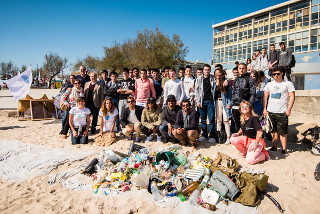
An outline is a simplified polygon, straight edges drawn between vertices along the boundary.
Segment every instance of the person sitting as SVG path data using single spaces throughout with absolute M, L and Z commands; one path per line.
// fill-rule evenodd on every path
M 136 132 L 136 137 L 135 142 L 140 142 L 141 124 L 141 118 L 142 112 L 144 108 L 140 106 L 135 105 L 135 101 L 133 96 L 129 96 L 126 101 L 128 106 L 128 107 L 125 108 L 120 116 L 120 123 L 123 127 L 122 131 L 125 136 L 129 137 L 129 140 L 133 139 L 132 138 L 133 132 Z
M 161 122 L 161 112 L 160 108 L 156 103 L 156 99 L 153 97 L 149 97 L 147 103 L 146 108 L 142 111 L 141 122 L 142 123 L 141 130 L 147 137 L 146 141 L 144 142 L 149 142 L 153 140 L 152 132 L 153 133 L 157 133 L 157 141 L 160 142 L 161 140 L 161 134 L 158 127 L 160 126 Z
M 177 105 L 176 104 L 176 100 L 174 95 L 169 95 L 167 101 L 165 102 L 169 105 L 165 105 L 163 108 L 161 115 L 162 124 L 160 125 L 159 130 L 163 137 L 164 137 L 164 141 L 165 143 L 169 142 L 170 138 L 172 138 L 174 137 L 173 133 L 176 117 L 178 111 L 181 110 L 181 107 Z
M 90 113 L 91 113 L 89 109 L 85 107 L 85 101 L 84 97 L 78 97 L 76 101 L 76 106 L 72 108 L 69 112 L 70 113 L 69 118 L 69 122 L 71 130 L 71 141 L 73 145 L 78 144 L 87 144 L 88 142 L 88 130 L 90 126 Z
M 187 144 L 189 140 L 193 148 L 196 148 L 197 139 L 199 138 L 200 133 L 198 129 L 199 121 L 199 113 L 191 108 L 191 104 L 189 100 L 183 100 L 182 103 L 182 109 L 178 111 L 176 118 L 175 127 L 173 131 L 174 136 L 179 140 L 180 140 L 181 144 L 183 145 Z
M 242 157 L 246 157 L 247 164 L 253 164 L 257 163 L 261 161 L 268 160 L 270 159 L 269 155 L 265 147 L 266 145 L 264 140 L 262 137 L 263 132 L 261 126 L 259 119 L 254 112 L 252 104 L 245 100 L 240 103 L 240 108 L 241 116 L 240 114 L 241 127 L 237 133 L 233 134 L 230 140 L 232 144 L 236 147 Z
M 102 144 L 99 143 L 101 142 L 96 141 L 97 144 L 104 146 L 109 145 L 115 142 L 116 140 L 116 133 L 115 135 L 116 128 L 115 124 L 118 116 L 118 111 L 114 106 L 112 99 L 107 97 L 103 102 L 101 106 L 101 108 L 99 112 L 100 124 L 100 131 L 98 135 L 97 134 L 96 139 L 99 139 L 99 137 L 102 137 Z

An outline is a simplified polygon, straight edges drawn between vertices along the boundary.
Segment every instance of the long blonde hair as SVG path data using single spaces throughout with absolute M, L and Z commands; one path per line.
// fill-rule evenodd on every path
M 251 116 L 257 116 L 254 111 L 253 107 L 251 103 L 245 100 L 244 100 L 240 103 L 239 108 L 239 110 L 241 114 L 240 118 L 241 124 L 244 124 L 245 122 L 245 116 L 241 111 L 241 105 L 246 104 L 249 106 L 250 110 Z
M 114 104 L 111 98 L 106 98 L 103 102 L 101 106 L 101 110 L 103 114 L 104 117 L 106 117 L 108 112 L 106 105 L 106 102 L 109 100 L 111 102 L 110 113 L 113 114 L 114 110 Z

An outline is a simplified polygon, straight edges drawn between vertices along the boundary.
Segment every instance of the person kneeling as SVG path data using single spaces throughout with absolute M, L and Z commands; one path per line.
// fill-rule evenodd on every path
M 135 142 L 140 142 L 141 124 L 141 118 L 142 112 L 144 108 L 140 106 L 135 105 L 135 101 L 133 96 L 129 96 L 127 99 L 127 103 L 128 107 L 124 108 L 121 115 L 120 124 L 122 125 L 123 129 L 122 131 L 125 136 L 129 137 L 129 140 L 133 139 L 132 138 L 133 132 L 136 132 L 136 138 Z
M 191 108 L 191 105 L 189 100 L 183 100 L 182 103 L 182 110 L 178 111 L 176 119 L 175 128 L 173 132 L 174 136 L 181 142 L 182 145 L 188 144 L 188 139 L 192 145 L 193 148 L 196 148 L 196 144 L 197 140 L 198 139 L 200 134 L 198 130 L 199 120 L 199 116 L 197 112 Z
M 241 113 L 240 119 L 241 123 L 241 128 L 237 133 L 233 134 L 230 140 L 232 144 L 236 147 L 242 157 L 246 157 L 247 164 L 253 164 L 257 163 L 261 161 L 268 160 L 270 159 L 269 155 L 265 148 L 266 145 L 264 140 L 262 137 L 263 132 L 261 126 L 260 122 L 257 116 L 253 111 L 253 107 L 250 102 L 246 101 L 241 101 L 239 109 Z
M 107 146 L 112 144 L 116 141 L 116 137 L 115 133 L 116 129 L 115 123 L 118 116 L 118 111 L 114 106 L 113 102 L 111 98 L 106 98 L 103 102 L 101 106 L 101 108 L 99 112 L 100 124 L 100 133 L 96 136 L 95 143 L 98 145 L 103 146 Z
M 79 97 L 76 101 L 76 106 L 72 108 L 69 112 L 69 122 L 71 130 L 71 141 L 73 145 L 76 144 L 87 144 L 88 142 L 88 130 L 90 126 L 90 113 L 91 113 L 89 109 L 85 107 L 85 100 L 83 97 Z
M 157 133 L 157 141 L 160 142 L 161 140 L 161 134 L 159 130 L 159 127 L 161 123 L 161 111 L 159 106 L 155 103 L 156 99 L 152 97 L 149 97 L 147 103 L 146 107 L 142 112 L 141 121 L 142 125 L 141 130 L 147 137 L 146 141 L 144 142 L 149 142 L 153 140 L 152 132 L 153 133 Z

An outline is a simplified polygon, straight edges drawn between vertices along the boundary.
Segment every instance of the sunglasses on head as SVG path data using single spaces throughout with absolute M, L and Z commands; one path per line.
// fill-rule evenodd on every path
M 168 102 L 175 102 L 175 100 L 168 100 Z
M 271 75 L 276 76 L 277 75 L 278 76 L 282 73 L 274 73 Z

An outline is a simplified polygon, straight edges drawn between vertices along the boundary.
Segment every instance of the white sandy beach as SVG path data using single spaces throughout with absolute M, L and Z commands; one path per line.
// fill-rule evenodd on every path
M 121 213 L 177 213 L 177 210 L 158 207 L 152 201 L 142 199 L 141 196 L 129 195 L 122 199 L 107 196 L 103 197 L 95 197 L 87 192 L 79 191 L 65 190 L 61 184 L 55 184 L 51 186 L 46 182 L 50 177 L 58 172 L 69 168 L 79 163 L 76 162 L 72 163 L 67 163 L 60 166 L 47 175 L 41 175 L 31 179 L 27 179 L 24 183 L 9 182 L 0 177 L 0 192 L 2 196 L 0 200 L 0 212 L 5 213 Z M 269 177 L 267 191 L 279 202 L 286 213 L 319 213 L 320 205 L 318 202 L 320 197 L 320 184 L 314 178 L 314 171 L 316 166 L 319 161 L 319 157 L 313 155 L 307 150 L 305 145 L 293 143 L 288 144 L 290 155 L 286 157 L 280 154 L 280 150 L 269 154 L 272 160 L 251 166 L 246 163 L 244 159 L 240 158 L 237 151 L 230 145 L 214 144 L 202 143 L 196 151 L 206 156 L 215 157 L 216 152 L 222 152 L 237 160 L 242 167 L 247 168 L 263 169 Z M 66 148 L 72 150 L 93 150 L 99 152 L 104 148 L 93 145 L 93 135 L 89 136 L 90 143 L 88 145 L 72 146 L 70 137 L 64 141 L 58 133 L 61 127 L 61 120 L 25 121 L 19 121 L 15 118 L 8 118 L 5 116 L 0 116 L 0 140 L 18 140 L 24 143 Z M 279 213 L 276 206 L 265 196 L 258 208 L 258 213 Z M 130 142 L 122 138 L 117 142 L 108 148 L 120 152 L 127 153 Z M 152 142 L 143 144 L 147 147 L 166 147 L 172 144 L 165 144 Z M 191 147 L 184 147 L 184 151 L 192 151 Z M 98 155 L 94 155 L 85 159 L 89 161 Z M 149 197 L 146 192 L 140 192 Z

